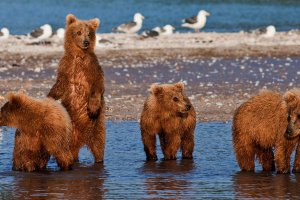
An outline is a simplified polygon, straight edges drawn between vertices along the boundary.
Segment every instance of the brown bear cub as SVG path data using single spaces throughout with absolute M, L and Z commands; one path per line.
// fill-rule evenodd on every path
M 15 139 L 15 145 L 13 155 L 13 170 L 27 171 L 29 172 L 46 168 L 46 166 L 50 156 L 54 156 L 58 165 L 61 170 L 70 170 L 74 162 L 74 160 L 70 148 L 72 130 L 72 126 L 70 118 L 64 107 L 50 98 L 46 98 L 42 100 L 39 100 L 29 97 L 23 93 L 19 92 L 20 93 L 8 93 L 8 102 L 5 103 L 1 109 L 0 118 L 0 126 L 8 126 L 17 128 Z
M 71 149 L 74 159 L 78 162 L 78 154 L 81 147 L 85 144 L 92 152 L 96 163 L 97 162 L 102 162 L 104 157 L 105 135 L 106 137 L 104 120 L 105 114 L 104 89 L 104 74 L 95 54 L 94 50 L 96 39 L 96 31 L 100 22 L 97 18 L 87 21 L 83 21 L 76 19 L 74 15 L 70 14 L 66 17 L 66 28 L 64 45 L 65 53 L 59 64 L 57 78 L 56 82 L 50 91 L 47 97 L 51 97 L 57 100 L 60 99 L 62 103 L 67 110 L 71 118 L 73 126 L 73 139 Z
M 164 160 L 172 160 L 176 159 L 176 154 L 180 146 L 182 153 L 182 159 L 191 159 L 192 157 L 194 146 L 194 132 L 196 124 L 196 114 L 193 106 L 188 98 L 184 93 L 184 83 L 177 83 L 175 84 L 151 85 L 150 94 L 145 103 L 141 116 L 140 124 L 142 139 L 144 145 L 144 149 L 148 161 L 157 161 L 156 146 L 156 134 L 159 134 L 161 148 L 164 155 Z
M 254 171 L 255 165 L 254 161 L 257 157 L 262 166 L 263 170 L 268 171 L 272 170 L 276 168 L 277 173 L 288 173 L 290 170 L 290 160 L 292 152 L 299 141 L 300 127 L 300 91 L 295 89 L 287 92 L 283 95 L 273 92 L 265 90 L 260 92 L 258 95 L 251 98 L 237 109 L 234 115 L 232 128 L 233 146 L 238 164 L 243 171 Z M 300 168 L 300 156 L 297 148 L 297 153 L 294 164 L 293 172 L 299 172 Z M 275 167 L 274 164 L 274 159 L 273 148 L 275 148 Z

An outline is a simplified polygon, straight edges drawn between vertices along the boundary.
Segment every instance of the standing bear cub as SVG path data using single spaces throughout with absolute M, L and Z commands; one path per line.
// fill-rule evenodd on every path
M 156 134 L 159 134 L 161 148 L 164 155 L 164 160 L 171 160 L 176 159 L 176 154 L 180 146 L 182 153 L 182 159 L 191 159 L 192 157 L 194 146 L 194 131 L 196 124 L 196 113 L 190 101 L 183 91 L 184 87 L 183 83 L 177 83 L 175 84 L 152 85 L 150 91 L 150 95 L 146 101 L 141 116 L 140 125 L 144 149 L 148 161 L 157 160 L 156 147 Z
M 23 171 L 33 171 L 46 168 L 47 163 L 51 155 L 54 156 L 59 167 L 63 170 L 71 169 L 74 160 L 69 147 L 71 143 L 72 126 L 70 118 L 64 107 L 50 98 L 46 98 L 42 100 L 39 100 L 29 97 L 22 93 L 8 93 L 8 102 L 5 103 L 1 109 L 0 118 L 0 126 L 8 126 L 17 128 L 15 139 L 15 145 L 13 155 L 13 169 Z
M 295 89 L 287 92 L 283 95 L 273 92 L 265 90 L 260 92 L 258 95 L 251 98 L 237 109 L 234 115 L 232 130 L 233 143 L 236 159 L 242 171 L 254 171 L 254 162 L 255 158 L 258 158 L 264 170 L 269 171 L 276 168 L 277 173 L 288 173 L 290 170 L 290 161 L 291 155 L 299 140 L 300 130 L 300 91 Z M 299 172 L 300 155 L 297 148 L 294 165 L 294 172 Z M 273 147 L 275 150 L 275 167 L 274 164 L 274 160 Z
M 73 137 L 71 149 L 75 160 L 78 161 L 78 154 L 81 147 L 85 144 L 92 152 L 96 163 L 97 162 L 102 162 L 104 157 L 105 135 L 106 137 L 104 120 L 105 114 L 104 89 L 104 74 L 102 69 L 98 62 L 97 58 L 94 51 L 96 36 L 96 31 L 100 22 L 97 18 L 87 21 L 83 21 L 76 19 L 74 15 L 70 14 L 66 17 L 66 28 L 64 45 L 65 53 L 59 64 L 57 78 L 56 82 L 47 96 L 58 100 L 59 98 L 67 110 L 71 118 L 73 126 Z

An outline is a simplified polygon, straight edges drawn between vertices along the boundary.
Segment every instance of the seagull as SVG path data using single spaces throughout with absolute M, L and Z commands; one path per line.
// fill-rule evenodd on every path
M 3 27 L 0 31 L 0 40 L 5 39 L 7 39 L 9 36 L 9 30 L 8 29 L 4 27 L 4 29 Z
M 57 28 L 56 34 L 59 39 L 63 39 L 64 38 L 65 30 L 64 28 L 59 28 L 58 30 Z
M 270 38 L 274 37 L 275 33 L 276 33 L 276 29 L 275 26 L 271 25 L 269 25 L 269 26 L 256 29 L 248 31 L 246 32 L 251 33 L 256 35 L 260 35 L 262 37 L 266 38 Z
M 102 44 L 112 44 L 113 42 L 107 39 L 105 39 L 101 37 L 99 36 L 101 35 L 96 34 L 96 46 L 102 46 Z
M 276 35 L 276 30 L 275 26 L 271 25 L 270 25 L 266 27 L 266 31 L 262 36 L 266 38 L 270 38 L 274 37 L 275 33 Z
M 144 19 L 144 15 L 143 17 L 141 13 L 136 13 L 134 16 L 133 21 L 130 22 L 126 24 L 122 24 L 119 26 L 113 29 L 113 31 L 117 32 L 128 33 L 135 33 L 139 31 L 142 27 L 142 23 Z
M 27 35 L 30 39 L 34 39 L 36 41 L 40 41 L 50 38 L 52 35 L 52 27 L 48 24 L 46 24 L 32 31 L 31 33 L 27 34 Z
M 142 32 L 141 37 L 141 39 L 146 38 L 152 37 L 156 37 L 159 36 L 160 27 L 155 27 L 157 28 L 153 28 L 152 30 L 150 30 Z
M 183 19 L 182 22 L 182 27 L 185 27 L 190 28 L 195 30 L 195 32 L 199 32 L 199 30 L 203 28 L 205 26 L 206 22 L 206 17 L 211 15 L 210 14 L 210 13 L 204 10 L 200 10 L 197 16 L 194 16 L 190 18 Z
M 176 28 L 172 26 L 168 24 L 169 25 L 166 25 L 160 29 L 160 35 L 169 35 L 173 34 L 173 32 L 175 29 Z
M 174 27 L 168 24 L 161 28 L 162 27 L 156 27 L 151 30 L 145 31 L 141 34 L 142 36 L 142 38 L 155 37 L 162 35 L 170 35 L 174 33 L 172 32 L 176 29 Z

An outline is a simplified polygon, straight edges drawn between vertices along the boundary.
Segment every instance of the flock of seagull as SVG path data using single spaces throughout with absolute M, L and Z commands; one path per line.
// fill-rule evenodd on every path
M 28 42 L 37 42 L 45 40 L 55 35 L 59 38 L 63 40 L 65 31 L 63 28 L 59 28 L 56 32 L 53 32 L 52 28 L 48 23 L 42 26 L 23 36 L 17 36 L 21 39 L 23 39 Z M 133 18 L 132 22 L 122 24 L 112 30 L 114 32 L 121 33 L 134 34 L 141 30 L 143 22 L 145 18 L 141 13 L 136 13 Z M 206 17 L 210 15 L 206 10 L 200 10 L 197 15 L 189 18 L 183 19 L 182 22 L 183 22 L 182 27 L 190 28 L 195 30 L 196 33 L 205 26 L 206 22 Z M 170 35 L 174 33 L 175 27 L 169 24 L 162 27 L 156 27 L 150 30 L 145 31 L 141 33 L 141 38 L 156 37 L 162 35 Z M 0 39 L 7 39 L 10 34 L 8 28 L 2 28 L 0 32 Z
M 25 35 L 19 36 L 17 37 L 31 43 L 37 43 L 45 40 L 55 35 L 60 39 L 64 38 L 65 28 L 60 28 L 53 32 L 52 28 L 48 23 L 42 26 Z M 210 17 L 210 13 L 204 10 L 200 10 L 197 15 L 192 17 L 188 18 L 182 20 L 182 27 L 193 29 L 196 32 L 198 32 L 205 27 L 208 15 Z M 119 26 L 112 29 L 113 32 L 132 34 L 134 34 L 141 30 L 143 22 L 145 18 L 141 13 L 136 13 L 133 18 L 133 21 L 119 25 Z M 141 38 L 157 37 L 161 35 L 170 35 L 174 33 L 175 27 L 169 24 L 162 27 L 156 27 L 150 30 L 144 31 L 141 34 Z M 257 29 L 248 32 L 257 34 L 261 34 L 265 37 L 269 38 L 274 36 L 276 32 L 275 26 L 271 25 L 264 28 Z M 10 34 L 8 28 L 2 28 L 0 31 L 0 40 L 9 38 Z

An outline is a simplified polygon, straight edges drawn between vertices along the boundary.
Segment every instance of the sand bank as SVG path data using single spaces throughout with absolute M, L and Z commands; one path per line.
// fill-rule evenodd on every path
M 293 59 L 300 57 L 300 34 L 284 32 L 276 34 L 274 38 L 266 38 L 262 36 L 246 33 L 186 33 L 143 39 L 136 35 L 114 34 L 105 34 L 99 35 L 100 41 L 96 48 L 96 53 L 105 72 L 106 80 L 106 91 L 105 96 L 107 104 L 107 119 L 116 120 L 137 120 L 139 116 L 150 85 L 155 82 L 166 83 L 170 82 L 183 81 L 187 83 L 186 92 L 192 100 L 197 112 L 199 121 L 224 121 L 231 120 L 233 112 L 238 105 L 258 90 L 265 87 L 281 91 L 297 86 L 296 76 L 298 72 L 296 67 L 292 68 L 287 66 L 285 70 L 290 71 L 294 78 L 286 78 L 291 81 L 280 82 L 263 76 L 258 77 L 250 75 L 255 73 L 257 66 L 261 66 L 260 74 L 268 72 L 270 77 L 277 77 L 276 67 L 272 73 L 272 67 L 279 63 L 283 65 L 287 62 L 283 59 Z M 54 37 L 41 44 L 31 44 L 15 37 L 11 37 L 7 40 L 0 42 L 0 95 L 4 96 L 7 91 L 23 89 L 33 96 L 44 97 L 55 82 L 58 63 L 63 53 L 63 41 Z M 263 60 L 271 59 L 271 65 L 266 65 Z M 288 65 L 294 66 L 298 63 L 292 62 Z M 249 64 L 245 64 L 248 76 L 245 72 L 244 62 Z

